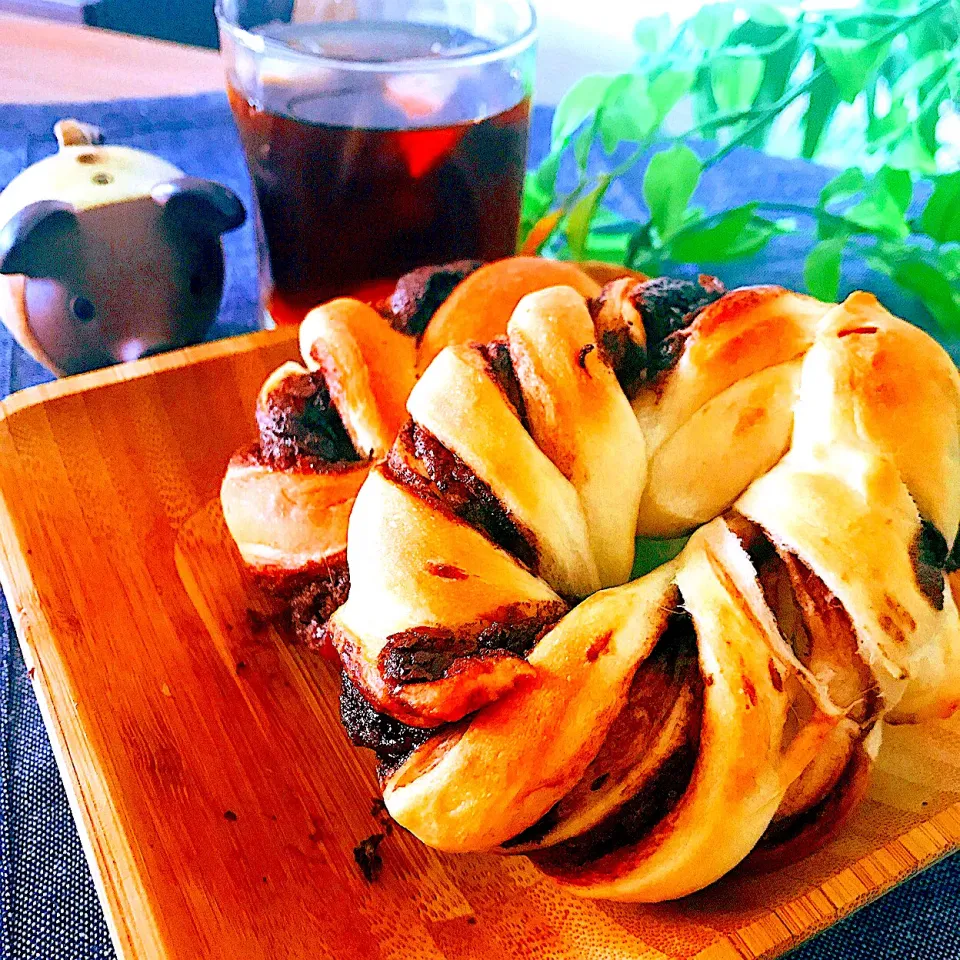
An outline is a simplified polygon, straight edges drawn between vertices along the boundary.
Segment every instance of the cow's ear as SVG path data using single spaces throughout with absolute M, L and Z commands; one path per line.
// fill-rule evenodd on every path
M 75 221 L 76 213 L 73 206 L 62 201 L 46 200 L 30 204 L 18 211 L 0 230 L 0 274 L 20 274 L 33 275 L 32 270 L 40 266 L 32 263 L 31 250 L 43 249 L 37 245 L 43 243 L 45 235 L 54 236 L 56 227 L 62 227 L 69 221 Z
M 164 210 L 165 215 L 174 219 L 191 231 L 219 235 L 242 225 L 246 218 L 245 209 L 240 199 L 232 190 L 218 183 L 194 177 L 182 177 L 157 185 L 152 192 L 152 197 Z

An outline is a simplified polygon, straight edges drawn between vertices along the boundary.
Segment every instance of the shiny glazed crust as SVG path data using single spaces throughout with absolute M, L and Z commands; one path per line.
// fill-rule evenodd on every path
M 597 295 L 563 284 L 528 293 L 512 311 L 505 337 L 486 346 L 453 344 L 438 354 L 408 396 L 409 422 L 355 494 L 346 542 L 351 592 L 326 629 L 371 722 L 411 730 L 407 749 L 380 757 L 384 799 L 391 816 L 426 843 L 445 851 L 526 854 L 545 873 L 582 896 L 642 901 L 673 899 L 707 886 L 747 858 L 765 867 L 803 854 L 824 841 L 859 800 L 886 721 L 902 723 L 949 715 L 960 700 L 960 628 L 950 550 L 960 524 L 960 376 L 938 344 L 860 292 L 836 307 L 771 286 L 724 292 L 707 277 L 696 283 L 615 279 Z M 635 537 L 673 537 L 691 535 L 679 557 L 631 582 Z M 334 509 L 327 532 L 304 535 L 320 554 L 333 548 Z
M 229 464 L 221 490 L 221 500 L 229 529 L 246 564 L 255 571 L 298 570 L 309 562 L 345 551 L 347 521 L 354 498 L 372 462 L 386 455 L 406 417 L 405 403 L 418 374 L 446 345 L 473 340 L 488 340 L 504 332 L 513 309 L 524 295 L 552 284 L 570 283 L 587 296 L 597 295 L 601 286 L 575 265 L 529 257 L 517 257 L 485 265 L 462 282 L 438 310 L 419 339 L 397 331 L 388 317 L 360 301 L 342 298 L 317 307 L 303 320 L 299 341 L 304 365 L 285 363 L 266 380 L 257 407 L 265 410 L 285 381 L 313 372 L 321 374 L 335 419 L 341 424 L 351 444 L 349 460 L 321 456 L 280 461 L 262 455 L 263 443 L 239 452 Z M 469 296 L 464 299 L 459 289 L 465 286 Z

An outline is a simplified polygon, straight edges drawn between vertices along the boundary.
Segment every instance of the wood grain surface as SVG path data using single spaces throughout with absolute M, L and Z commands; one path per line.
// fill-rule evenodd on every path
M 355 958 L 695 958 L 717 960 L 774 956 L 960 845 L 960 722 L 889 730 L 869 798 L 831 846 L 799 865 L 760 877 L 734 875 L 686 901 L 651 907 L 580 901 L 539 877 L 522 858 L 440 856 L 400 830 L 382 841 L 382 876 L 370 884 L 354 863 L 354 846 L 381 828 L 370 811 L 376 790 L 369 757 L 350 748 L 338 724 L 336 669 L 264 623 L 270 607 L 247 580 L 223 525 L 216 494 L 228 456 L 252 435 L 252 404 L 262 379 L 280 360 L 296 355 L 296 329 L 237 338 L 23 391 L 0 404 L 0 573 L 119 954 L 127 960 L 275 960 L 322 957 Z
M 217 52 L 89 27 L 0 14 L 0 103 L 45 103 L 65 101 L 92 101 L 125 98 L 187 95 L 224 89 L 224 72 Z

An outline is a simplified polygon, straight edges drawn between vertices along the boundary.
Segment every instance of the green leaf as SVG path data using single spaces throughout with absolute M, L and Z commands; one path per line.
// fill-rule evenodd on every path
M 916 59 L 931 50 L 940 49 L 955 50 L 957 43 L 957 23 L 955 10 L 949 4 L 946 9 L 934 10 L 932 16 L 924 17 L 916 21 L 904 31 L 910 52 Z M 912 8 L 916 0 L 901 0 Z
M 529 230 L 549 208 L 552 197 L 537 187 L 535 173 L 528 173 L 525 178 L 524 187 L 522 196 L 521 213 L 522 234 L 524 237 Z
M 649 85 L 648 96 L 656 111 L 658 119 L 658 123 L 663 121 L 673 108 L 690 90 L 696 76 L 695 71 L 688 69 L 667 69 L 655 76 Z
M 627 227 L 631 230 L 635 229 L 635 224 L 625 222 L 623 216 L 604 206 L 601 206 L 595 211 L 592 223 L 592 229 L 596 233 L 616 232 Z
M 882 116 L 871 116 L 868 121 L 867 134 L 868 142 L 873 146 L 877 146 L 896 137 L 900 136 L 910 121 L 909 112 L 905 103 L 900 99 L 894 99 L 890 104 L 886 114 Z
M 938 147 L 937 128 L 942 105 L 952 96 L 955 100 L 957 80 L 960 76 L 957 59 L 953 49 L 954 43 L 945 35 L 941 40 L 934 34 L 924 32 L 911 44 L 910 53 L 918 57 L 912 64 L 906 56 L 896 59 L 909 65 L 897 76 L 891 95 L 911 105 L 916 104 L 916 121 L 920 139 L 929 154 L 935 154 Z
M 675 558 L 681 551 L 690 537 L 682 537 L 677 539 L 663 540 L 652 540 L 637 538 L 635 542 L 635 556 L 630 579 L 636 579 L 647 574 L 663 564 Z
M 955 281 L 960 279 L 960 247 L 951 247 L 939 251 L 938 261 L 940 271 L 946 275 L 950 279 Z
M 825 208 L 832 203 L 848 200 L 862 191 L 866 183 L 866 178 L 862 170 L 858 167 L 850 167 L 828 182 L 822 190 L 819 199 L 819 206 Z
M 712 93 L 710 79 L 710 70 L 708 65 L 701 65 L 697 70 L 690 96 L 690 100 L 693 112 L 695 125 L 699 126 L 707 124 L 719 114 Z
M 768 2 L 750 2 L 742 4 L 747 10 L 750 20 L 766 26 L 786 26 L 792 21 L 787 15 L 784 9 Z
M 915 6 L 916 0 L 866 0 L 865 6 L 871 9 L 884 11 L 897 12 L 906 11 Z
M 930 51 L 909 65 L 898 77 L 891 92 L 891 96 L 894 100 L 903 98 L 917 93 L 924 84 L 936 74 L 953 61 L 953 57 L 943 49 Z
M 553 195 L 563 153 L 563 150 L 553 150 L 541 163 L 534 176 L 537 189 Z
M 890 197 L 902 215 L 905 214 L 911 203 L 913 191 L 913 179 L 909 171 L 901 169 L 896 169 L 884 166 L 876 175 L 875 182 L 877 188 L 886 192 Z
M 792 230 L 785 230 L 779 224 L 757 217 L 746 226 L 737 242 L 730 247 L 728 254 L 731 260 L 748 258 L 762 251 L 774 236 L 792 232 Z
M 669 35 L 671 27 L 671 20 L 669 14 L 665 13 L 659 16 L 640 19 L 635 26 L 633 35 L 635 44 L 643 53 L 654 53 L 660 50 Z
M 590 151 L 593 144 L 596 132 L 598 118 L 595 118 L 594 122 L 584 126 L 577 135 L 574 140 L 573 152 L 580 173 L 583 174 L 586 169 Z
M 764 73 L 764 61 L 756 56 L 717 56 L 711 65 L 711 82 L 713 95 L 719 109 L 724 112 L 739 112 L 748 109 L 753 103 L 761 84 Z
M 599 132 L 606 151 L 610 154 L 620 142 L 638 143 L 643 141 L 658 127 L 660 117 L 648 93 L 647 76 L 639 74 L 623 75 L 609 88 L 599 115 Z
M 783 27 L 768 27 L 760 25 L 753 21 L 746 21 L 735 28 L 726 40 L 720 53 L 735 56 L 758 56 L 762 58 L 777 52 L 789 44 L 794 32 Z
M 585 258 L 619 264 L 623 264 L 626 260 L 629 247 L 635 231 L 635 226 L 625 224 L 617 231 L 598 233 L 595 228 L 588 236 L 585 252 Z
M 951 96 L 948 84 L 942 84 L 938 82 L 929 96 L 925 96 L 923 100 L 923 106 L 917 119 L 917 128 L 920 139 L 928 153 L 935 156 L 939 146 L 937 131 L 942 106 Z M 922 94 L 926 88 L 921 88 Z
M 815 45 L 836 85 L 843 100 L 851 104 L 863 90 L 869 77 L 886 57 L 890 48 L 890 42 L 872 43 L 868 40 L 842 36 L 834 32 L 816 40 Z
M 841 272 L 842 253 L 848 239 L 848 235 L 843 234 L 821 241 L 814 246 L 806 257 L 804 265 L 804 282 L 809 293 L 817 298 L 827 302 L 835 302 L 838 297 Z
M 781 99 L 786 92 L 788 83 L 795 71 L 803 48 L 801 44 L 801 32 L 799 28 L 784 29 L 776 47 L 764 56 L 765 63 L 762 81 L 754 101 L 754 108 L 771 105 Z M 744 144 L 761 149 L 765 148 L 771 130 L 776 122 L 779 114 L 772 114 L 764 125 L 748 136 Z
M 831 218 L 818 218 L 816 229 L 816 236 L 818 240 L 824 240 L 833 238 L 839 235 L 849 233 L 849 227 L 840 219 L 835 220 Z
M 824 68 L 823 72 L 818 74 L 812 85 L 804 120 L 804 131 L 801 155 L 808 160 L 814 157 L 821 142 L 825 131 L 833 117 L 840 102 L 840 91 L 830 72 L 826 70 L 824 61 L 819 52 L 815 55 L 814 72 Z
M 792 28 L 784 31 L 783 35 L 778 42 L 775 49 L 771 50 L 765 57 L 766 64 L 759 97 L 765 102 L 773 103 L 781 98 L 786 89 L 787 83 L 795 69 L 801 53 L 801 32 L 799 28 Z
M 881 189 L 875 189 L 859 203 L 844 213 L 844 219 L 865 231 L 902 239 L 910 235 L 909 225 L 905 222 L 903 212 L 890 194 Z
M 625 103 L 629 104 L 633 99 L 646 95 L 648 81 L 645 74 L 633 72 L 627 72 L 616 75 L 603 94 L 600 106 L 604 109 Z
M 611 154 L 621 142 L 636 143 L 643 142 L 657 125 L 656 118 L 652 111 L 652 107 L 648 102 L 633 109 L 618 107 L 603 111 L 599 126 L 600 135 L 606 152 Z
M 934 190 L 926 204 L 919 219 L 919 224 L 924 233 L 939 243 L 960 242 L 960 172 L 937 176 L 934 180 Z
M 631 89 L 635 91 L 634 98 L 645 97 L 646 79 L 643 75 L 623 73 L 610 78 L 601 100 L 592 113 L 592 121 L 582 127 L 574 142 L 574 155 L 581 173 L 585 172 L 590 152 L 598 131 L 602 127 L 603 119 L 608 110 L 615 113 L 618 105 L 625 100 L 625 96 Z M 618 141 L 610 127 L 603 138 L 605 146 L 609 143 L 608 151 L 612 151 Z
M 669 245 L 667 256 L 677 263 L 721 263 L 744 258 L 759 252 L 777 232 L 775 225 L 755 216 L 756 203 L 750 203 L 727 211 L 708 225 L 686 229 L 675 237 Z
M 937 164 L 935 159 L 926 146 L 916 124 L 912 124 L 907 133 L 901 137 L 892 151 L 887 158 L 887 165 L 893 168 L 909 170 L 922 175 L 934 175 L 937 171 Z
M 610 86 L 618 79 L 618 75 L 607 75 L 593 74 L 582 78 L 574 84 L 561 100 L 554 114 L 551 135 L 551 143 L 554 148 L 564 143 L 601 105 Z
M 694 192 L 699 181 L 702 169 L 701 162 L 689 147 L 679 144 L 652 156 L 643 179 L 643 194 L 653 222 L 662 238 L 668 236 L 682 221 L 688 203 Z
M 556 181 L 563 152 L 562 150 L 554 150 L 544 159 L 536 171 L 528 173 L 525 177 L 521 213 L 521 239 L 524 239 L 529 231 L 553 205 L 556 197 Z
M 709 50 L 719 47 L 729 35 L 734 25 L 734 16 L 736 8 L 733 3 L 721 2 L 707 5 L 700 8 L 692 21 L 692 28 L 695 36 L 700 43 Z
M 628 248 L 625 264 L 653 276 L 654 272 L 648 268 L 654 261 L 658 260 L 659 252 L 653 248 L 653 224 L 648 220 L 635 226 Z
M 610 175 L 604 175 L 596 187 L 577 202 L 571 210 L 567 218 L 565 231 L 572 258 L 579 260 L 584 258 L 587 241 L 594 213 L 609 188 L 612 181 Z
M 908 235 L 910 230 L 905 220 L 905 213 L 911 201 L 913 188 L 912 178 L 907 171 L 883 167 L 872 180 L 868 181 L 860 168 L 849 168 L 829 182 L 821 192 L 819 206 L 824 209 L 831 205 L 834 210 L 849 200 L 861 196 L 859 202 L 844 211 L 843 215 L 847 221 L 864 231 L 902 238 Z M 836 230 L 821 223 L 817 233 L 822 237 L 830 237 Z
M 944 330 L 954 335 L 960 333 L 960 295 L 947 278 L 932 265 L 918 258 L 900 260 L 891 265 L 891 275 L 897 284 L 913 293 L 918 297 Z

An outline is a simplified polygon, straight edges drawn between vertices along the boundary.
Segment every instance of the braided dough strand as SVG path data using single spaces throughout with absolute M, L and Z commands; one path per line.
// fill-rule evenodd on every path
M 584 896 L 650 901 L 678 897 L 711 884 L 758 848 L 763 858 L 820 841 L 858 795 L 880 742 L 882 715 L 901 721 L 946 714 L 958 699 L 957 609 L 942 569 L 924 559 L 930 537 L 953 543 L 957 508 L 958 377 L 939 346 L 862 294 L 835 308 L 770 287 L 734 292 L 705 307 L 687 328 L 678 363 L 633 394 L 633 417 L 622 416 L 626 400 L 581 296 L 567 287 L 526 296 L 508 324 L 507 338 L 525 421 L 504 400 L 479 364 L 454 363 L 457 349 L 440 355 L 407 404 L 414 423 L 438 433 L 517 517 L 527 518 L 522 471 L 546 457 L 571 482 L 580 504 L 547 494 L 567 522 L 582 515 L 593 560 L 606 589 L 576 606 L 545 633 L 523 661 L 533 672 L 479 711 L 427 740 L 384 783 L 384 800 L 395 819 L 429 844 L 445 850 L 526 853 L 547 874 Z M 705 522 L 675 561 L 631 583 L 618 554 L 635 531 L 673 536 Z M 348 633 L 351 605 L 376 602 L 382 585 L 365 585 L 332 620 Z M 553 560 L 534 569 L 565 596 L 584 594 L 584 585 L 556 579 Z M 420 597 L 453 595 L 445 583 L 424 578 L 410 589 Z M 930 469 L 921 469 L 909 423 L 918 423 Z M 538 526 L 532 523 L 537 558 L 554 556 Z M 911 393 L 902 380 L 924 370 L 923 388 Z M 584 570 L 582 535 L 568 554 Z M 353 570 L 370 563 L 372 553 L 358 549 Z M 426 388 L 435 371 L 444 371 L 442 388 Z
M 415 354 L 392 349 L 372 318 L 346 301 L 336 301 L 305 330 L 307 366 L 325 375 L 330 399 L 359 458 L 339 476 L 346 504 L 353 480 L 379 458 L 352 502 L 347 543 L 351 591 L 325 628 L 343 663 L 351 735 L 380 751 L 383 796 L 391 816 L 426 843 L 444 851 L 526 854 L 541 871 L 580 895 L 649 902 L 680 897 L 710 884 L 746 859 L 765 865 L 783 863 L 825 841 L 862 796 L 886 721 L 904 723 L 948 716 L 960 702 L 960 629 L 952 548 L 960 525 L 960 375 L 939 345 L 861 292 L 834 306 L 771 286 L 725 292 L 708 277 L 696 283 L 619 277 L 598 291 L 587 280 L 527 290 L 486 344 L 454 342 L 439 351 L 412 389 Z M 300 563 L 328 555 L 337 526 L 274 516 L 270 527 Z M 445 305 L 443 327 L 466 341 L 470 330 L 490 331 L 471 295 L 493 284 L 485 267 L 461 282 Z M 676 558 L 632 581 L 635 537 L 690 537 Z M 354 354 L 344 347 L 340 318 L 365 316 Z M 312 489 L 300 480 L 304 503 L 318 496 L 331 517 L 333 482 Z M 270 389 L 307 372 L 287 368 Z M 387 372 L 388 357 L 404 357 L 401 374 Z M 514 264 L 503 275 L 512 300 Z

